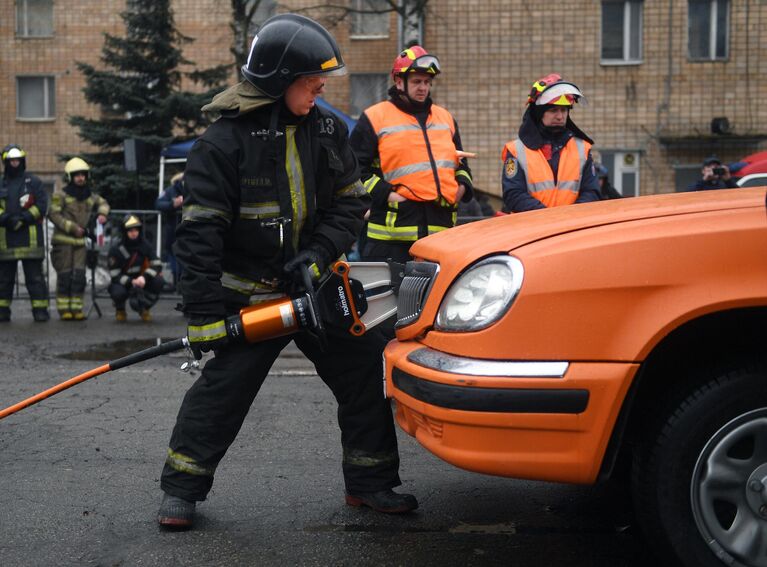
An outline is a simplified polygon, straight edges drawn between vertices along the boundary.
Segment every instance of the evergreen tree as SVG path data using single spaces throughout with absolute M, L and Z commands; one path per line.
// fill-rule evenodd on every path
M 157 173 L 161 148 L 173 141 L 176 131 L 192 137 L 207 124 L 199 109 L 221 86 L 231 71 L 231 66 L 225 65 L 201 71 L 183 71 L 181 67 L 192 67 L 194 63 L 183 58 L 181 46 L 194 40 L 181 34 L 176 28 L 169 0 L 127 0 L 126 11 L 121 14 L 126 28 L 125 38 L 106 34 L 101 59 L 108 70 L 98 70 L 90 64 L 78 62 L 77 66 L 86 77 L 85 96 L 87 101 L 100 107 L 101 115 L 96 120 L 74 115 L 69 122 L 78 128 L 81 139 L 98 147 L 98 152 L 81 154 L 91 166 L 91 176 L 95 187 L 116 208 L 151 208 L 157 191 Z M 124 171 L 123 141 L 132 138 L 143 141 L 147 150 L 147 165 L 138 177 L 139 191 L 136 173 Z M 181 80 L 186 77 L 202 87 L 203 92 L 181 91 Z

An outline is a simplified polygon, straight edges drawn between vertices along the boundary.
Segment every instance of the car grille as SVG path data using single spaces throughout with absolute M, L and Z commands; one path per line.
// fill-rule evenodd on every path
M 431 262 L 411 262 L 406 263 L 405 274 L 399 289 L 397 307 L 397 328 L 412 324 L 419 318 L 433 283 L 439 271 L 439 265 Z

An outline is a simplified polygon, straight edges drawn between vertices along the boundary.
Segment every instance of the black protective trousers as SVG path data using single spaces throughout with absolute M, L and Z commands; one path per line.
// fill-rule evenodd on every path
M 397 443 L 390 403 L 382 394 L 383 362 L 382 353 L 386 340 L 376 328 L 360 337 L 354 337 L 345 330 L 328 328 L 328 347 L 323 353 L 314 339 L 302 334 L 251 344 L 229 344 L 206 363 L 200 377 L 185 395 L 172 435 L 167 460 L 161 477 L 161 488 L 167 493 L 192 501 L 204 500 L 213 483 L 213 473 L 237 434 L 258 392 L 280 351 L 294 338 L 299 349 L 314 363 L 317 373 L 336 396 L 343 454 L 342 466 L 346 489 L 351 492 L 377 491 L 400 485 Z
M 48 292 L 43 273 L 43 259 L 21 259 L 24 272 L 26 286 L 31 301 L 40 300 L 48 301 Z M 6 300 L 9 304 L 12 299 L 13 291 L 15 284 L 17 269 L 19 260 L 13 260 L 9 261 L 0 261 L 0 300 Z

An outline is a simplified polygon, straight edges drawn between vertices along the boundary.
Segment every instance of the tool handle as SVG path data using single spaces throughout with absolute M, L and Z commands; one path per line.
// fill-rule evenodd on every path
M 109 362 L 110 370 L 116 370 L 122 368 L 172 352 L 180 350 L 187 347 L 189 345 L 187 336 L 152 347 L 143 350 Z

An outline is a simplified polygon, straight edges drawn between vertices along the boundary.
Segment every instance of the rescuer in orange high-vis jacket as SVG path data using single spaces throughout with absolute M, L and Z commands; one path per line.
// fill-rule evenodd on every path
M 504 207 L 507 212 L 518 212 L 600 200 L 600 189 L 590 152 L 593 141 L 570 120 L 569 112 L 574 103 L 585 100 L 580 90 L 573 84 L 562 80 L 558 74 L 550 74 L 534 83 L 528 98 L 528 106 L 521 125 L 518 138 L 507 143 L 502 152 L 503 169 L 502 180 Z
M 363 183 L 372 200 L 364 244 L 361 248 L 362 260 L 373 261 L 391 259 L 401 263 L 410 260 L 408 249 L 418 238 L 455 226 L 458 202 L 471 200 L 473 193 L 470 169 L 464 157 L 458 127 L 452 115 L 444 108 L 433 103 L 429 95 L 433 78 L 440 73 L 440 61 L 420 46 L 413 46 L 401 52 L 395 60 L 391 74 L 394 84 L 389 91 L 390 99 L 374 105 L 364 111 L 350 137 L 350 143 L 360 163 Z

